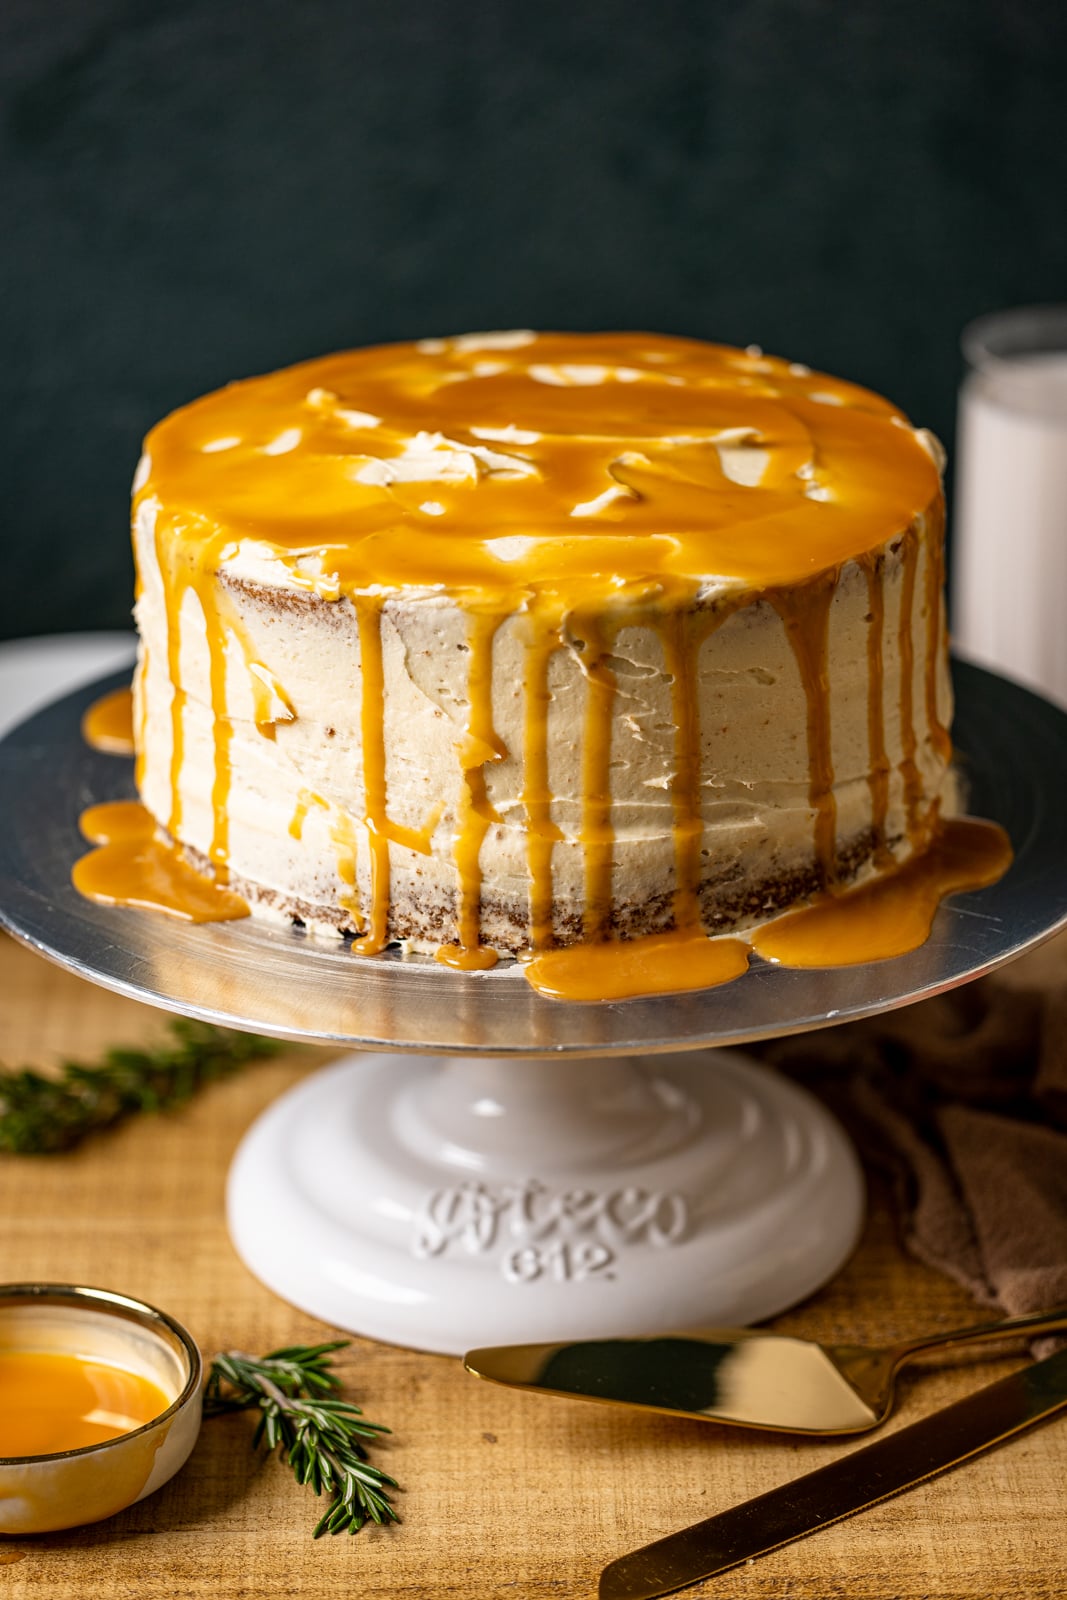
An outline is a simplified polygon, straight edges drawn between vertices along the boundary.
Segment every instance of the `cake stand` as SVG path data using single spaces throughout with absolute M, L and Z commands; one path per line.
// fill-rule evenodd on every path
M 997 968 L 1067 925 L 1067 716 L 1028 692 L 976 668 L 957 663 L 955 738 L 975 814 L 997 820 L 1010 832 L 1017 859 L 1001 883 L 945 902 L 922 949 L 889 961 L 841 969 L 796 972 L 755 961 L 745 976 L 713 991 L 585 1005 L 555 1002 L 533 992 L 513 963 L 470 975 L 392 952 L 372 958 L 253 920 L 202 926 L 86 902 L 70 885 L 70 865 L 85 849 L 76 821 L 84 806 L 132 795 L 132 763 L 87 749 L 78 730 L 84 707 L 123 679 L 116 674 L 41 711 L 0 742 L 0 926 L 73 973 L 173 1012 L 288 1039 L 359 1047 L 310 1075 L 271 1106 L 244 1137 L 230 1172 L 227 1207 L 233 1244 L 251 1271 L 284 1298 L 338 1328 L 388 1341 L 449 1354 L 484 1344 L 559 1340 L 761 1320 L 799 1301 L 833 1275 L 854 1247 L 863 1217 L 863 1188 L 857 1159 L 842 1130 L 813 1097 L 738 1050 L 744 1043 L 879 1013 L 943 991 Z

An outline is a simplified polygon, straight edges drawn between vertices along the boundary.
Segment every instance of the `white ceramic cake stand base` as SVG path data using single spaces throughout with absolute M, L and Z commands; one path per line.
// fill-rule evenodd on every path
M 658 1058 L 620 1057 L 582 1060 L 352 1055 L 330 1065 L 283 1096 L 252 1126 L 232 1165 L 228 1195 L 230 1238 L 252 1272 L 285 1299 L 331 1325 L 388 1342 L 457 1355 L 479 1345 L 633 1334 L 704 1324 L 735 1325 L 760 1321 L 805 1297 L 833 1275 L 856 1244 L 863 1213 L 863 1183 L 849 1141 L 817 1101 L 769 1069 L 735 1051 L 706 1050 Z

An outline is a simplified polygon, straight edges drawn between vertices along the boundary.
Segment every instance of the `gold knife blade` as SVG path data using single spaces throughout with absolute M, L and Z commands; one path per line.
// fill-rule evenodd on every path
M 892 1434 L 842 1456 L 830 1464 L 611 1562 L 600 1575 L 599 1600 L 655 1600 L 846 1518 L 957 1465 L 1067 1406 L 1067 1352 L 1066 1348 Z
M 860 1431 L 876 1426 L 882 1418 L 845 1375 L 830 1353 L 812 1342 L 759 1330 L 738 1329 L 554 1343 L 488 1347 L 467 1352 L 464 1367 L 476 1376 L 511 1387 L 728 1424 L 818 1434 Z

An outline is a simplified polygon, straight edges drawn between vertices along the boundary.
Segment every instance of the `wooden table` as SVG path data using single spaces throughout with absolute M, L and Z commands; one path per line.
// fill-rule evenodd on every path
M 600 1567 L 617 1555 L 831 1459 L 856 1445 L 794 1440 L 516 1393 L 470 1378 L 457 1360 L 356 1340 L 340 1363 L 349 1396 L 394 1433 L 373 1455 L 403 1485 L 400 1527 L 311 1543 L 317 1503 L 276 1461 L 252 1455 L 248 1416 L 211 1420 L 184 1472 L 146 1502 L 97 1526 L 36 1539 L 0 1541 L 0 1595 L 5 1600 L 62 1600 L 92 1596 L 201 1600 L 296 1596 L 369 1600 L 526 1600 L 594 1596 Z M 329 1053 L 294 1048 L 204 1092 L 181 1114 L 139 1119 L 62 1157 L 0 1157 L 0 1280 L 52 1279 L 113 1287 L 167 1308 L 190 1328 L 206 1355 L 232 1345 L 254 1351 L 330 1337 L 331 1331 L 278 1300 L 246 1272 L 230 1247 L 223 1216 L 224 1178 L 237 1141 L 258 1112 Z M 887 1504 L 687 1592 L 756 1600 L 1061 1600 L 1067 1590 L 1064 1484 L 1067 1480 L 1067 1424 L 1052 1423 Z M 821 1339 L 883 1340 L 976 1319 L 976 1308 L 962 1290 L 901 1254 L 883 1196 L 875 1188 L 863 1244 L 831 1287 L 777 1321 L 781 1329 Z M 107 1044 L 155 1039 L 166 1026 L 162 1015 L 70 977 L 0 936 L 0 1060 L 47 1065 L 68 1054 L 87 1059 Z M 894 1427 L 975 1388 L 1019 1363 L 999 1356 L 904 1376 Z

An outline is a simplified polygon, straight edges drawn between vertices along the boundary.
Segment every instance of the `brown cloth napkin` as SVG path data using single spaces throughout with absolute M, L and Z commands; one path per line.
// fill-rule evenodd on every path
M 863 1021 L 772 1041 L 753 1052 L 806 1084 L 830 1105 L 852 1134 L 865 1160 L 889 1172 L 898 1204 L 905 1246 L 919 1258 L 954 1278 L 982 1302 L 1014 1315 L 1067 1303 L 1067 942 L 1037 968 L 1038 983 L 1020 987 L 1019 977 L 989 977 L 924 1002 Z

